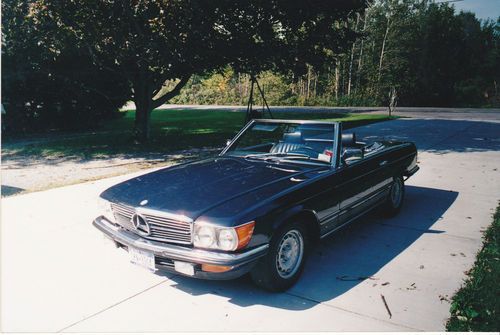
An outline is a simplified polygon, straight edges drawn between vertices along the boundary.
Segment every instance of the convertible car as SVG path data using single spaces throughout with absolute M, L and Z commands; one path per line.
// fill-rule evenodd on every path
M 309 251 L 321 239 L 332 234 L 374 208 L 381 207 L 386 215 L 395 215 L 400 210 L 404 197 L 404 181 L 418 170 L 416 146 L 412 143 L 381 141 L 366 143 L 357 141 L 354 132 L 343 133 L 341 123 L 333 122 L 274 120 L 251 120 L 217 156 L 162 169 L 134 178 L 111 187 L 101 194 L 103 215 L 96 218 L 93 224 L 119 247 L 128 251 L 132 262 L 154 271 L 161 269 L 192 277 L 207 279 L 232 279 L 249 272 L 256 284 L 271 291 L 283 291 L 292 286 L 300 276 Z

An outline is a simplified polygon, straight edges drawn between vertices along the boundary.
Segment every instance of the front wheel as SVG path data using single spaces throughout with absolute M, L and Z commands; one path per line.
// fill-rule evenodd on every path
M 405 191 L 403 178 L 399 176 L 400 177 L 394 177 L 388 196 L 385 202 L 382 206 L 382 211 L 385 216 L 392 217 L 398 214 L 403 204 L 404 197 Z
M 270 291 L 279 292 L 286 290 L 296 283 L 302 272 L 307 254 L 308 240 L 306 231 L 302 225 L 296 223 L 285 226 L 279 230 L 271 240 L 269 252 L 263 257 L 259 261 L 251 272 L 251 276 L 253 280 L 257 285 Z

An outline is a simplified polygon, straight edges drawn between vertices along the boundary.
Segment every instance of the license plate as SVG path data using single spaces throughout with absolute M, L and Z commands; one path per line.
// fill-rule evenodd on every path
M 174 268 L 176 271 L 190 276 L 194 276 L 194 265 L 190 263 L 182 262 L 178 261 L 174 261 Z
M 129 247 L 128 250 L 130 258 L 130 261 L 135 264 L 146 268 L 152 271 L 156 271 L 154 254 L 151 252 L 131 247 Z

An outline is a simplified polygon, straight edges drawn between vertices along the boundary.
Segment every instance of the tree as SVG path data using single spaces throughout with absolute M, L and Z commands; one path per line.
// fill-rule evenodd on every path
M 63 55 L 45 51 L 49 48 L 45 43 L 44 36 L 38 34 L 30 16 L 31 7 L 27 2 L 6 1 L 2 3 L 2 102 L 8 111 L 3 118 L 6 133 L 16 133 L 30 131 L 41 131 L 51 129 L 72 129 L 93 127 L 101 121 L 117 115 L 116 110 L 127 101 L 125 86 L 119 82 L 113 73 L 99 70 L 93 65 L 85 50 L 77 48 L 68 49 Z M 60 40 L 64 39 L 64 32 L 60 32 Z
M 391 91 L 397 93 L 398 105 L 409 106 L 493 106 L 499 104 L 498 85 L 500 74 L 500 21 L 480 21 L 471 13 L 456 13 L 449 4 L 418 0 L 377 0 L 360 16 L 350 15 L 345 23 L 360 36 L 357 41 L 324 63 L 324 67 L 313 69 L 308 66 L 305 75 L 293 78 L 293 73 L 280 73 L 276 70 L 260 73 L 260 78 L 274 83 L 267 86 L 266 95 L 271 104 L 284 104 L 365 105 L 386 105 L 390 103 Z M 248 95 L 246 76 L 234 71 L 223 71 L 211 76 L 195 76 L 192 85 L 184 90 L 180 98 L 174 101 L 181 103 L 244 103 L 243 98 Z M 225 89 L 218 89 L 221 82 Z
M 30 5 L 30 17 L 39 36 L 44 36 L 48 52 L 58 57 L 77 47 L 87 51 L 93 62 L 100 70 L 114 73 L 130 87 L 130 97 L 136 104 L 136 121 L 135 126 L 137 137 L 144 141 L 150 137 L 150 114 L 152 110 L 175 97 L 194 74 L 202 74 L 231 65 L 236 71 L 254 74 L 264 70 L 271 70 L 301 74 L 307 72 L 307 66 L 319 66 L 347 47 L 356 36 L 350 29 L 336 23 L 345 19 L 354 11 L 360 10 L 366 5 L 366 0 L 313 1 L 295 0 L 239 1 L 230 0 L 210 1 L 188 0 L 130 0 L 126 1 L 74 0 L 37 0 Z M 166 81 L 177 81 L 171 90 L 161 90 Z

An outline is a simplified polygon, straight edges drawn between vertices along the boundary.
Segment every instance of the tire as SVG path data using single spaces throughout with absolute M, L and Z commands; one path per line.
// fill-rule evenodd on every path
M 384 216 L 389 217 L 393 217 L 397 215 L 401 209 L 403 205 L 405 192 L 404 182 L 402 176 L 393 177 L 393 181 L 389 193 L 386 200 L 381 208 Z
M 280 292 L 285 291 L 296 283 L 302 273 L 308 252 L 309 242 L 307 231 L 304 226 L 298 223 L 292 223 L 284 226 L 276 232 L 271 241 L 268 253 L 263 257 L 259 261 L 250 273 L 253 281 L 258 286 L 273 292 Z

